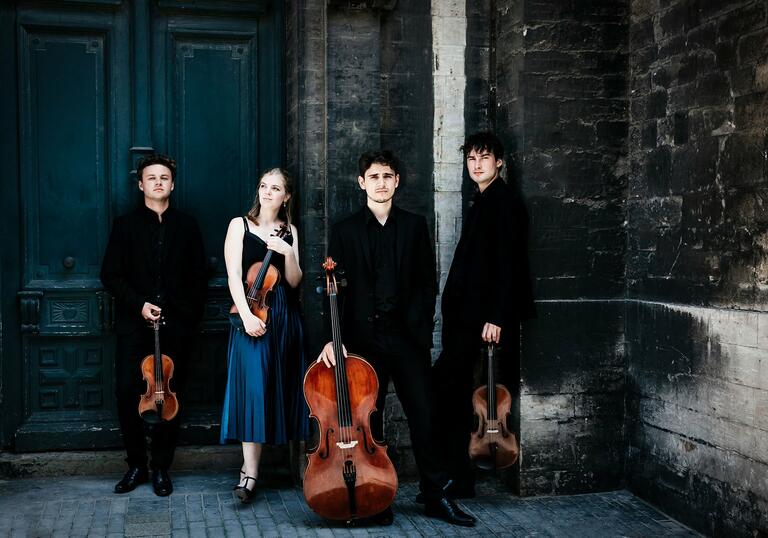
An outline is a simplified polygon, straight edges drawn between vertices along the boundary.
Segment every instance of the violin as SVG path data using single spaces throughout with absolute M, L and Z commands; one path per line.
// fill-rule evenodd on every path
M 245 286 L 245 293 L 249 308 L 253 314 L 266 323 L 268 318 L 269 307 L 267 303 L 267 298 L 268 294 L 280 280 L 280 274 L 279 270 L 270 264 L 272 256 L 274 251 L 268 249 L 263 261 L 258 261 L 251 265 L 247 272 Z M 275 235 L 279 238 L 283 238 L 289 234 L 289 227 L 284 224 L 277 230 Z M 229 312 L 233 314 L 239 313 L 237 307 L 233 304 Z
M 142 360 L 140 369 L 147 384 L 146 392 L 139 398 L 138 411 L 141 417 L 148 423 L 154 424 L 164 421 L 170 421 L 178 414 L 179 404 L 175 393 L 170 390 L 170 381 L 173 375 L 174 365 L 172 358 L 160 352 L 160 320 L 154 320 L 152 324 L 154 332 L 154 354 L 148 355 Z
M 494 346 L 491 342 L 487 349 L 487 366 L 488 374 L 487 385 L 480 386 L 474 392 L 472 398 L 476 428 L 471 434 L 469 446 L 469 457 L 480 470 L 503 469 L 514 464 L 518 460 L 519 450 L 515 434 L 508 429 L 512 399 L 509 391 L 504 385 L 495 383 L 494 366 Z M 493 386 L 495 390 L 488 389 Z
M 323 363 L 313 363 L 305 374 L 303 387 L 311 418 L 317 422 L 320 435 L 320 442 L 308 455 L 308 463 L 303 482 L 304 496 L 310 508 L 325 519 L 350 521 L 375 515 L 389 507 L 394 500 L 398 485 L 397 475 L 386 451 L 386 445 L 375 442 L 370 429 L 370 415 L 374 412 L 379 383 L 373 367 L 362 356 L 351 354 L 344 357 L 340 329 L 337 300 L 337 285 L 334 271 L 336 264 L 329 256 L 323 265 L 326 275 L 326 291 L 330 302 L 333 348 L 336 360 L 335 366 L 329 368 Z

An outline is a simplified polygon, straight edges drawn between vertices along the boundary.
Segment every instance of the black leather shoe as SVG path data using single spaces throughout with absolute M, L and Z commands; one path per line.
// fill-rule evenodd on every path
M 154 492 L 158 496 L 169 496 L 173 491 L 173 486 L 169 475 L 166 469 L 154 469 L 152 475 L 152 480 Z
M 475 518 L 465 513 L 451 500 L 444 496 L 437 500 L 428 500 L 425 504 L 425 513 L 428 517 L 439 518 L 451 524 L 470 527 L 475 525 Z
M 129 492 L 133 490 L 139 485 L 148 481 L 148 472 L 146 468 L 136 467 L 131 467 L 120 481 L 115 485 L 114 490 L 115 493 L 121 494 Z

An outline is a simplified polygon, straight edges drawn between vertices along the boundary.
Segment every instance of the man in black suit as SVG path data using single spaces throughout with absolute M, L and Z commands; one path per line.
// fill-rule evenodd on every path
M 140 208 L 115 220 L 104 257 L 101 272 L 102 283 L 115 299 L 117 343 L 116 372 L 117 407 L 129 470 L 115 488 L 115 493 L 127 493 L 148 479 L 144 422 L 138 412 L 139 397 L 147 390 L 139 368 L 143 357 L 154 353 L 154 332 L 148 325 L 162 317 L 161 350 L 174 360 L 175 368 L 171 388 L 182 399 L 192 340 L 203 311 L 207 277 L 202 238 L 197 223 L 193 218 L 170 207 L 170 196 L 175 187 L 176 162 L 166 156 L 156 154 L 143 158 L 137 166 L 138 188 L 143 192 L 144 202 Z M 154 492 L 160 496 L 168 495 L 173 491 L 168 469 L 172 463 L 180 423 L 178 416 L 171 421 L 151 425 L 151 463 Z
M 408 420 L 414 454 L 421 478 L 421 489 L 426 502 L 427 515 L 465 526 L 474 526 L 475 519 L 464 513 L 446 496 L 447 476 L 441 468 L 431 429 L 432 402 L 430 372 L 433 321 L 437 289 L 434 255 L 425 218 L 394 206 L 392 201 L 400 180 L 397 161 L 389 151 L 364 153 L 360 158 L 358 184 L 366 194 L 367 204 L 360 211 L 336 224 L 332 230 L 329 252 L 347 279 L 341 318 L 345 345 L 371 362 L 379 378 L 378 411 L 372 418 L 372 434 L 383 440 L 383 411 L 390 377 Z M 328 366 L 336 363 L 330 341 L 317 358 Z M 377 519 L 383 524 L 392 523 L 392 513 L 390 508 Z
M 499 382 L 514 388 L 519 377 L 519 323 L 535 315 L 528 261 L 528 215 L 521 196 L 515 187 L 509 185 L 500 177 L 505 149 L 493 133 L 483 132 L 469 136 L 462 147 L 468 174 L 476 188 L 474 199 L 464 221 L 460 240 L 456 248 L 441 300 L 442 326 L 442 352 L 433 367 L 436 409 L 440 409 L 434 427 L 444 448 L 452 483 L 448 493 L 454 498 L 474 497 L 474 472 L 468 456 L 468 447 L 472 425 L 473 370 L 483 346 L 493 342 L 502 346 L 499 364 Z

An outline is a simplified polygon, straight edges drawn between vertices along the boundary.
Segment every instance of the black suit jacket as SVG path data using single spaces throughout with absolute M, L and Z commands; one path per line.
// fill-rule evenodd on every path
M 528 256 L 528 215 L 522 197 L 516 188 L 510 186 L 498 177 L 483 193 L 477 193 L 464 223 L 460 240 L 457 246 L 443 293 L 441 304 L 444 317 L 484 323 L 489 322 L 504 328 L 505 324 L 515 323 L 535 316 L 532 288 Z
M 150 227 L 157 219 L 157 215 L 142 204 L 137 210 L 115 219 L 102 264 L 101 279 L 105 287 L 115 298 L 116 331 L 124 335 L 147 325 L 141 314 L 144 302 L 157 303 L 153 295 L 156 274 Z M 196 324 L 202 318 L 207 284 L 207 271 L 202 239 L 198 226 L 194 218 L 169 207 L 162 215 L 166 227 L 164 239 L 164 259 L 160 273 L 165 304 L 159 304 L 168 323 Z
M 393 206 L 391 215 L 396 221 L 396 304 L 394 313 L 417 345 L 425 349 L 431 348 L 437 290 L 435 262 L 426 220 L 423 216 Z M 342 297 L 341 320 L 343 329 L 342 338 L 349 350 L 365 348 L 373 333 L 375 304 L 374 295 L 373 268 L 367 230 L 366 212 L 365 208 L 333 226 L 328 254 L 337 262 L 339 270 L 343 271 L 348 285 L 339 291 Z

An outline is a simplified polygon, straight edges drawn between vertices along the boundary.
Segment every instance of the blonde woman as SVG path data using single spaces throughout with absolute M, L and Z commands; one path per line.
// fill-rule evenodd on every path
M 259 180 L 258 191 L 251 209 L 246 216 L 233 218 L 227 232 L 224 248 L 230 294 L 239 313 L 230 315 L 231 325 L 228 350 L 228 378 L 223 409 L 220 441 L 241 441 L 244 462 L 235 492 L 242 502 L 250 502 L 254 497 L 262 444 L 283 444 L 292 439 L 301 440 L 307 437 L 308 415 L 301 388 L 305 366 L 302 327 L 297 304 L 295 290 L 302 280 L 296 228 L 290 221 L 292 180 L 284 170 L 277 168 L 265 172 Z M 244 282 L 250 265 L 263 260 L 268 251 L 272 251 L 271 263 L 280 273 L 280 281 L 269 294 L 269 317 L 266 325 L 250 311 L 245 294 Z M 275 232 L 283 226 L 288 226 L 289 234 L 280 239 Z

